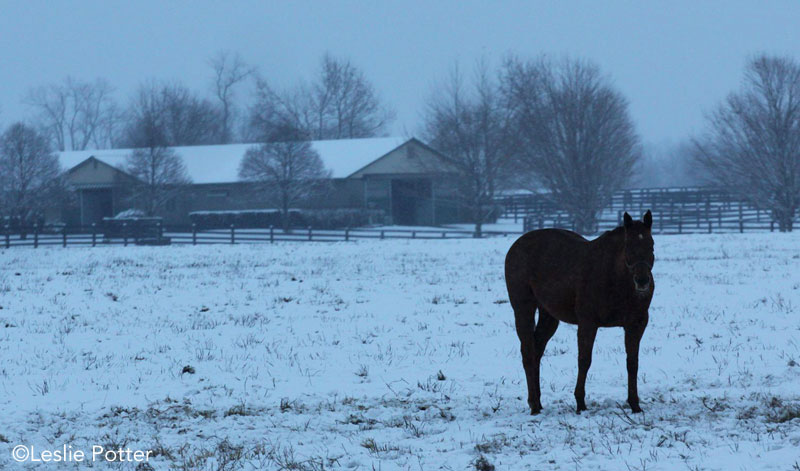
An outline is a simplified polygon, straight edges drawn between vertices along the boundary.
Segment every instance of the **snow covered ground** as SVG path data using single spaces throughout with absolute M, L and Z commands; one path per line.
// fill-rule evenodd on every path
M 410 240 L 190 247 L 21 248 L 0 251 L 0 469 L 88 469 L 90 462 L 16 463 L 11 450 L 22 443 L 39 452 L 67 447 L 90 452 L 92 445 L 152 451 L 149 462 L 93 462 L 94 469 L 182 470 L 321 469 L 395 470 L 534 469 L 693 470 L 800 469 L 800 234 L 763 234 L 656 236 L 656 292 L 641 352 L 639 390 L 645 414 L 629 415 L 625 407 L 625 360 L 621 329 L 603 329 L 599 333 L 587 386 L 588 413 L 575 416 L 573 392 L 577 366 L 575 327 L 562 324 L 549 345 L 542 366 L 543 414 L 528 416 L 524 377 L 502 274 L 503 258 L 513 238 L 430 241 Z

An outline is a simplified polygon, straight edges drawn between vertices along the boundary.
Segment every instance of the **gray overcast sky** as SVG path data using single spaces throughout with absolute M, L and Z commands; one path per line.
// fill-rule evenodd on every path
M 594 60 L 630 100 L 632 114 L 645 143 L 678 140 L 701 127 L 703 114 L 739 84 L 745 59 L 756 52 L 787 54 L 800 60 L 800 1 L 667 1 L 456 2 L 442 1 L 286 2 L 66 1 L 0 1 L 0 125 L 30 114 L 20 100 L 28 88 L 56 81 L 68 75 L 81 78 L 106 77 L 117 89 L 119 99 L 125 102 L 138 83 L 147 78 L 180 79 L 193 88 L 206 93 L 211 76 L 206 59 L 218 49 L 236 50 L 278 86 L 312 74 L 325 50 L 351 59 L 364 70 L 386 101 L 398 111 L 394 134 L 413 134 L 418 128 L 418 118 L 433 83 L 442 79 L 457 60 L 469 67 L 479 56 L 497 62 L 509 51 L 526 57 L 544 53 L 557 56 L 565 54 Z

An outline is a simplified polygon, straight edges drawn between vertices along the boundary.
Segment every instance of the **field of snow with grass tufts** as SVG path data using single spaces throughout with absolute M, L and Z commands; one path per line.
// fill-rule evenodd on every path
M 631 415 L 626 407 L 626 376 L 622 329 L 600 329 L 587 385 L 588 412 L 575 415 L 573 392 L 577 368 L 576 327 L 562 323 L 548 346 L 542 365 L 543 414 L 530 417 L 517 337 L 503 279 L 503 259 L 514 238 L 434 241 L 405 240 L 232 246 L 15 249 L 0 251 L 0 469 L 89 469 L 87 461 L 53 464 L 13 461 L 12 450 L 22 443 L 38 452 L 63 448 L 91 451 L 92 446 L 152 451 L 148 462 L 95 462 L 92 469 L 181 470 L 329 469 L 490 470 L 550 469 L 671 470 L 800 469 L 800 234 L 775 234 L 656 236 L 656 291 L 641 349 L 639 390 L 645 414 Z

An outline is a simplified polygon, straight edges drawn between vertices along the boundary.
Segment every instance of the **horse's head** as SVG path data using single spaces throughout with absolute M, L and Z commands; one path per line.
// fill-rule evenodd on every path
M 645 295 L 651 292 L 653 284 L 652 269 L 654 262 L 654 243 L 651 232 L 652 222 L 652 214 L 649 209 L 644 215 L 641 221 L 634 221 L 628 213 L 624 213 L 624 260 L 628 273 L 632 278 L 636 292 L 641 295 Z

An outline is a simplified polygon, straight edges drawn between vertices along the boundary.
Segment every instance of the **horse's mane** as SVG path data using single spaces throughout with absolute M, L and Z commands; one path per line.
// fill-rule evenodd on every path
M 612 241 L 621 240 L 624 234 L 624 226 L 619 226 L 611 230 L 606 231 L 592 242 L 602 244 L 607 243 Z

